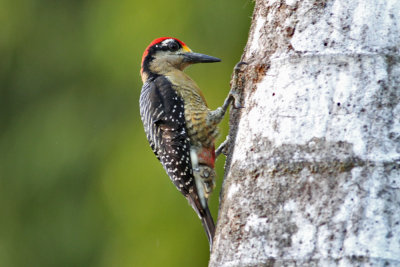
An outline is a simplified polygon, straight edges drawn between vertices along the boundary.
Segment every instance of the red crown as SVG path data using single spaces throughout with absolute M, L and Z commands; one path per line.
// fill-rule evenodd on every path
M 178 39 L 177 38 L 169 37 L 161 37 L 152 41 L 145 50 L 142 57 L 142 65 L 145 58 L 148 54 L 149 49 L 156 44 L 157 44 L 167 39 L 174 39 L 179 42 L 182 46 L 182 47 L 186 46 L 186 44 Z

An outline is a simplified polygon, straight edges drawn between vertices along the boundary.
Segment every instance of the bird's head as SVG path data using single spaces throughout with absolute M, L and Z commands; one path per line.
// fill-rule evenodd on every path
M 181 71 L 189 65 L 197 63 L 204 63 L 217 62 L 221 61 L 220 59 L 203 54 L 192 52 L 185 43 L 175 38 L 169 37 L 162 37 L 151 42 L 144 52 L 142 59 L 141 74 L 143 81 L 146 81 L 149 76 L 154 75 L 162 75 L 166 73 L 177 69 Z

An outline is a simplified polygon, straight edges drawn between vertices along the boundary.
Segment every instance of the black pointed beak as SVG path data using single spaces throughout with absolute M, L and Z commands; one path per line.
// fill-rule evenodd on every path
M 197 53 L 189 52 L 183 54 L 184 58 L 184 62 L 191 63 L 191 64 L 198 63 L 205 63 L 220 62 L 221 60 L 221 59 L 203 54 Z

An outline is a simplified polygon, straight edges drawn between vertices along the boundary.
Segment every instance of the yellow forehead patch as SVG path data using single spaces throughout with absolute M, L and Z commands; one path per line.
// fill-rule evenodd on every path
M 185 45 L 183 45 L 182 49 L 187 52 L 192 52 L 192 50 Z

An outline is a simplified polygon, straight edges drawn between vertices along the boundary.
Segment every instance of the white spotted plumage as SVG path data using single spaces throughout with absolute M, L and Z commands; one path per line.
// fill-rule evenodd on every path
M 190 158 L 190 139 L 187 135 L 187 131 L 185 127 L 184 109 L 183 100 L 179 97 L 166 80 L 159 76 L 154 83 L 145 83 L 142 89 L 140 100 L 140 109 L 142 121 L 144 125 L 145 131 L 150 145 L 174 183 L 177 188 L 185 195 L 189 194 L 190 188 L 194 186 L 192 175 L 188 170 L 192 168 Z M 181 116 L 177 116 L 178 112 Z

